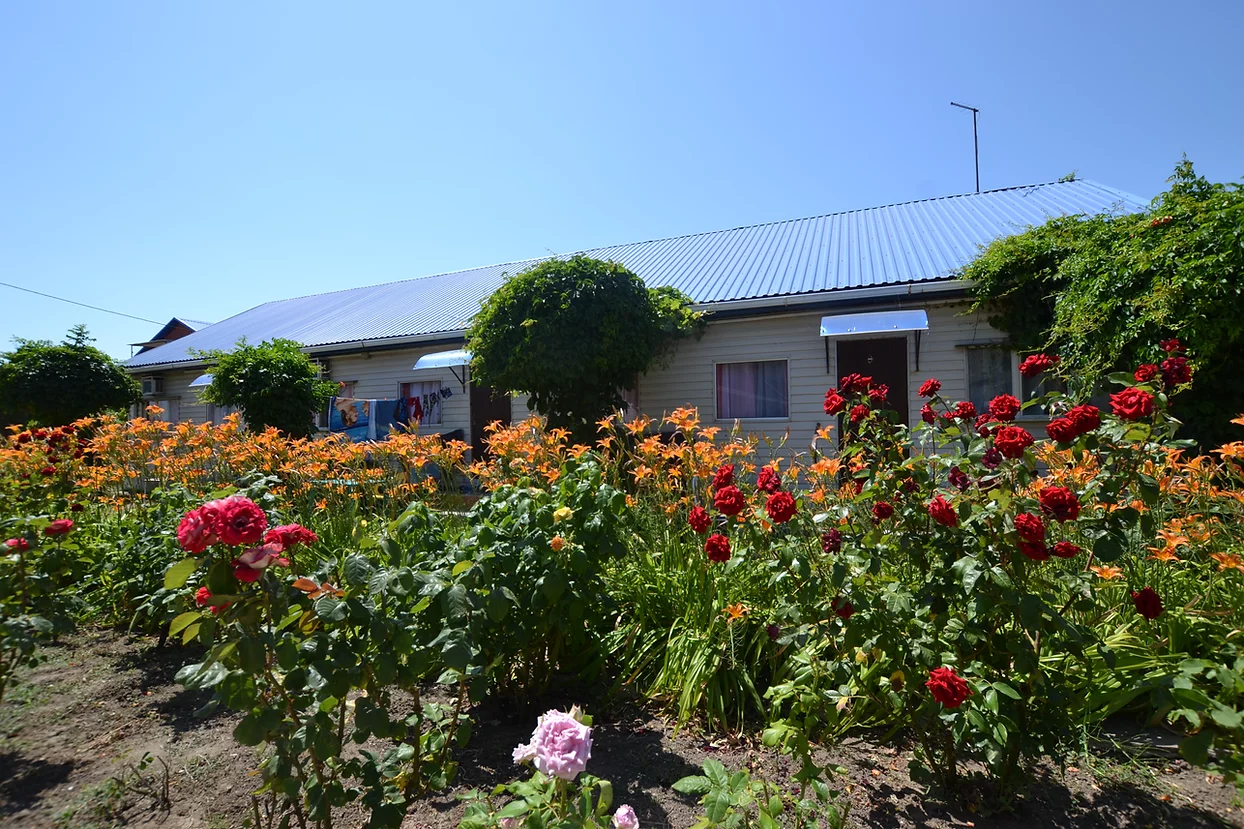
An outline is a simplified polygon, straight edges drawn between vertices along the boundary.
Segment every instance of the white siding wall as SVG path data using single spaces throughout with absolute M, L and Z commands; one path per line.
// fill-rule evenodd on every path
M 715 422 L 715 363 L 787 359 L 789 371 L 790 417 L 779 420 L 742 420 L 744 431 L 763 433 L 778 441 L 789 428 L 791 450 L 804 451 L 811 443 L 815 430 L 829 421 L 822 408 L 825 390 L 839 381 L 834 342 L 830 344 L 829 372 L 826 368 L 825 343 L 818 333 L 822 310 L 746 319 L 712 321 L 703 339 L 681 344 L 668 367 L 645 374 L 639 382 L 640 411 L 657 418 L 685 404 L 698 407 L 705 425 Z M 922 400 L 916 395 L 921 382 L 933 376 L 943 382 L 942 395 L 955 401 L 967 397 L 966 344 L 995 342 L 1003 338 L 978 314 L 967 314 L 965 303 L 928 304 L 929 330 L 922 334 L 919 372 L 915 368 L 915 336 L 908 333 L 909 409 L 912 422 L 918 422 Z M 470 439 L 469 388 L 465 391 L 449 369 L 413 372 L 411 368 L 420 355 L 446 349 L 445 345 L 329 357 L 332 381 L 355 382 L 355 396 L 365 398 L 396 398 L 402 381 L 438 380 L 455 392 L 443 405 L 443 422 L 435 432 L 463 429 L 466 440 Z M 198 401 L 197 391 L 187 386 L 203 369 L 165 371 L 165 398 L 180 399 L 180 419 L 201 422 L 206 418 L 206 406 Z M 516 421 L 527 417 L 526 395 L 514 395 L 511 412 Z M 729 428 L 733 421 L 717 421 L 718 425 Z
M 826 369 L 825 342 L 818 332 L 822 311 L 711 322 L 702 340 L 682 343 L 668 368 L 651 371 L 640 379 L 639 407 L 648 416 L 659 417 L 687 403 L 698 407 L 704 424 L 713 423 L 716 416 L 715 363 L 788 359 L 790 416 L 780 420 L 742 420 L 743 431 L 763 433 L 776 441 L 789 429 L 788 445 L 792 451 L 804 451 L 811 443 L 816 430 L 831 420 L 823 411 L 824 392 L 839 382 L 835 346 L 830 342 L 828 373 Z M 908 333 L 909 411 L 913 424 L 918 422 L 922 401 L 916 393 L 924 380 L 934 376 L 943 383 L 942 395 L 955 400 L 966 397 L 967 387 L 965 344 L 995 342 L 1003 337 L 978 314 L 963 315 L 968 306 L 960 303 L 925 306 L 929 317 L 929 330 L 921 334 L 920 371 L 915 370 L 915 336 Z M 729 429 L 734 421 L 720 420 L 716 424 Z

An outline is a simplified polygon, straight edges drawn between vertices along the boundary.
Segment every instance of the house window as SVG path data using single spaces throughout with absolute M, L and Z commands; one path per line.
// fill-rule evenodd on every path
M 206 403 L 206 421 L 217 427 L 222 424 L 227 416 L 237 411 L 236 408 L 228 406 L 218 406 L 211 403 Z
M 180 402 L 179 398 L 170 398 L 146 401 L 149 404 L 153 404 L 164 410 L 159 414 L 154 416 L 153 419 L 171 423 L 177 423 L 180 419 Z
M 1034 377 L 1020 377 L 1021 392 L 1020 397 L 1021 401 L 1026 403 L 1035 397 L 1040 397 L 1050 392 L 1056 391 L 1065 394 L 1067 393 L 1067 386 L 1066 382 L 1053 373 L 1048 371 Z M 1018 417 L 1039 418 L 1049 417 L 1042 406 L 1032 406 L 1022 412 Z
M 788 381 L 788 367 L 786 359 L 756 362 L 720 363 L 716 365 L 716 402 L 718 419 L 754 418 L 784 418 L 789 416 Z
M 968 398 L 980 413 L 987 411 L 989 403 L 994 397 L 1003 394 L 1013 394 L 1013 353 L 1004 347 L 994 346 L 978 346 L 966 348 Z
M 426 382 L 411 382 L 401 383 L 399 387 L 399 396 L 406 399 L 410 419 L 424 425 L 441 425 L 443 420 L 441 389 L 442 385 L 439 381 L 428 381 Z

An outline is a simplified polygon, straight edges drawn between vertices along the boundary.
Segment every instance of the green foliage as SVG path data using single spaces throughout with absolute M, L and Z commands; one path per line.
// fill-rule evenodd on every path
M 624 404 L 618 392 L 633 386 L 638 376 L 667 355 L 680 338 L 703 333 L 703 317 L 690 309 L 690 300 L 672 288 L 647 289 L 639 277 L 619 264 L 578 256 L 565 260 L 550 260 L 511 277 L 484 302 L 467 335 L 467 347 L 474 355 L 472 367 L 478 380 L 497 388 L 528 393 L 531 407 L 547 416 L 551 424 L 590 435 L 590 424 Z
M 487 796 L 475 789 L 460 797 L 468 803 L 457 829 L 493 829 L 506 826 L 520 826 L 535 829 L 614 829 L 609 813 L 613 797 L 612 783 L 588 774 L 581 774 L 572 783 L 534 771 L 531 779 L 497 786 Z M 510 798 L 504 805 L 498 806 L 497 799 Z
M 257 431 L 273 427 L 292 437 L 306 437 L 313 433 L 315 413 L 324 408 L 337 390 L 333 383 L 319 379 L 319 370 L 302 351 L 298 342 L 277 338 L 252 347 L 242 339 L 232 351 L 214 351 L 200 354 L 210 368 L 213 380 L 200 394 L 202 400 L 217 405 L 237 408 L 250 428 Z
M 706 812 L 692 825 L 692 829 L 734 829 L 791 827 L 795 829 L 837 829 L 845 824 L 847 806 L 837 802 L 838 793 L 830 788 L 820 774 L 807 779 L 794 779 L 791 786 L 772 782 L 762 777 L 755 778 L 745 769 L 729 773 L 720 761 L 710 758 L 703 762 L 703 775 L 694 775 L 682 778 L 673 784 L 673 790 L 686 795 L 701 795 L 700 803 Z
M 17 348 L 0 354 L 0 424 L 37 423 L 47 425 L 62 425 L 112 409 L 125 408 L 140 398 L 140 386 L 118 362 L 92 345 L 86 327 L 79 325 L 71 329 L 65 341 L 60 344 L 17 338 Z
M 1175 168 L 1170 189 L 1157 196 L 1149 209 L 1137 215 L 1057 218 L 1024 233 L 994 242 L 962 275 L 973 282 L 976 306 L 991 312 L 991 323 L 1007 333 L 1017 349 L 1054 349 L 1063 357 L 1077 395 L 1091 395 L 1111 370 L 1133 370 L 1137 364 L 1161 361 L 1158 340 L 1177 336 L 1192 353 L 1197 383 L 1181 400 L 1178 416 L 1188 427 L 1188 434 L 1204 446 L 1227 440 L 1227 421 L 1244 410 L 1244 386 L 1238 382 L 1244 327 L 1238 324 L 1244 309 L 1244 191 L 1238 183 L 1211 183 L 1197 175 L 1186 158 Z

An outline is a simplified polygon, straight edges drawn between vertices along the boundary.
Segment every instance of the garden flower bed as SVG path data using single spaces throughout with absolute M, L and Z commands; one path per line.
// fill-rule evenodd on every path
M 936 379 L 924 384 L 920 428 L 895 424 L 882 408 L 889 389 L 853 374 L 825 394 L 825 413 L 841 417 L 842 435 L 825 428 L 810 455 L 702 425 L 695 410 L 676 410 L 663 421 L 603 419 L 595 446 L 574 445 L 536 419 L 492 431 L 491 458 L 463 467 L 464 446 L 407 434 L 371 447 L 242 433 L 234 421 L 220 427 L 105 421 L 14 432 L 0 453 L 0 484 L 4 489 L 0 695 L 76 628 L 119 623 L 170 648 L 190 648 L 174 679 L 216 719 L 228 708 L 238 755 L 256 772 L 244 792 L 254 826 L 402 825 L 439 816 L 464 829 L 563 826 L 634 828 L 637 821 L 704 826 L 839 826 L 881 807 L 859 776 L 859 755 L 892 758 L 883 774 L 897 775 L 891 806 L 928 793 L 947 815 L 1004 813 L 1044 803 L 1052 769 L 1085 763 L 1106 722 L 1166 729 L 1182 762 L 1232 782 L 1244 771 L 1244 656 L 1239 640 L 1244 623 L 1244 442 L 1199 455 L 1178 439 L 1170 398 L 1192 380 L 1181 345 L 1169 340 L 1162 365 L 1118 376 L 1108 413 L 1053 393 L 1026 402 L 1002 394 L 981 413 L 969 402 L 942 399 Z M 619 799 L 652 776 L 591 752 L 602 734 L 626 757 L 624 702 L 669 724 L 635 731 L 691 764 L 636 805 Z M 471 503 L 440 489 L 430 467 L 473 477 L 487 494 Z M 1038 405 L 1053 418 L 1041 439 L 1015 418 Z M 145 791 L 164 755 L 154 753 L 125 778 Z M 1034 354 L 1020 368 L 1030 376 L 1056 369 L 1058 359 Z M 499 735 L 517 731 L 507 764 L 494 760 Z

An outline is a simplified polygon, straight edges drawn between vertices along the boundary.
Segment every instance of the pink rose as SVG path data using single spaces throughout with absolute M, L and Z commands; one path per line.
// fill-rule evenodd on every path
M 180 546 L 187 552 L 194 554 L 200 554 L 213 544 L 219 541 L 213 530 L 210 518 L 204 516 L 201 508 L 187 512 L 179 524 L 177 531 L 177 536 Z
M 551 710 L 541 717 L 529 743 L 515 748 L 513 755 L 516 762 L 532 761 L 537 769 L 547 776 L 573 781 L 585 768 L 591 754 L 591 729 L 577 720 L 573 713 Z
M 270 544 L 274 543 L 278 545 L 284 550 L 288 550 L 299 544 L 308 545 L 318 541 L 318 536 L 312 531 L 296 523 L 287 525 L 281 525 L 268 530 L 264 537 L 264 541 Z
M 613 826 L 617 829 L 639 829 L 639 822 L 635 813 L 631 806 L 623 804 L 616 811 L 612 820 Z

